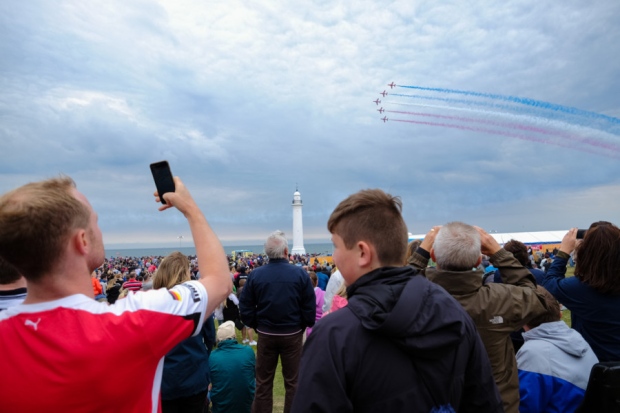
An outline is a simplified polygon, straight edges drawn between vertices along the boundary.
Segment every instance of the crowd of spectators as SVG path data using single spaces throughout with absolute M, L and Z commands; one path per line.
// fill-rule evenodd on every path
M 8 412 L 40 410 L 42 401 L 26 398 L 27 384 L 42 390 L 45 407 L 65 411 L 95 403 L 102 411 L 147 410 L 205 412 L 210 404 L 213 412 L 271 412 L 275 371 L 280 357 L 285 389 L 285 412 L 465 411 L 516 412 L 620 411 L 620 228 L 607 221 L 594 222 L 580 239 L 576 227 L 568 231 L 558 248 L 540 255 L 516 239 L 501 245 L 482 229 L 458 221 L 434 227 L 421 239 L 407 245 L 401 200 L 380 190 L 363 190 L 339 203 L 327 222 L 334 246 L 334 256 L 290 255 L 285 235 L 276 231 L 267 238 L 264 254 L 224 258 L 223 249 L 180 180 L 162 210 L 175 207 L 184 213 L 195 237 L 198 255 L 187 257 L 177 252 L 164 257 L 104 257 L 95 212 L 70 179 L 63 178 L 31 184 L 0 197 L 0 366 L 12 379 L 0 386 L 0 395 Z M 118 373 L 132 383 L 117 402 L 85 395 L 102 371 L 89 364 L 82 373 L 71 367 L 73 362 L 87 360 L 93 346 L 106 342 L 106 360 L 118 361 L 122 354 L 133 355 Z M 44 228 L 41 234 L 28 227 L 61 215 L 64 207 L 71 210 L 56 227 Z M 602 386 L 591 381 L 591 373 L 604 368 L 608 373 Z M 586 395 L 595 384 L 611 394 Z M 42 258 L 34 264 L 26 252 L 28 246 Z M 571 326 L 562 321 L 563 308 L 571 312 Z M 574 277 L 566 277 L 567 266 L 574 266 Z M 51 376 L 64 379 L 52 386 Z M 30 203 L 29 209 L 14 206 Z

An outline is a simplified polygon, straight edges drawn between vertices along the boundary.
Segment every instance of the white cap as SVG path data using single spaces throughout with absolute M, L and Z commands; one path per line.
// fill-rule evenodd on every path
M 233 338 L 237 339 L 236 338 L 236 334 L 235 325 L 233 321 L 226 321 L 219 326 L 216 335 L 217 342 Z

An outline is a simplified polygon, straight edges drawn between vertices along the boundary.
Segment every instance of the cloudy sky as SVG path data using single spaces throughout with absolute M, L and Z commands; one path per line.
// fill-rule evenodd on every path
M 403 198 L 405 219 L 412 233 L 424 233 L 432 226 L 457 219 L 499 232 L 555 230 L 586 226 L 600 218 L 620 224 L 620 4 L 616 1 L 508 1 L 491 3 L 482 1 L 236 1 L 33 1 L 7 0 L 0 2 L 0 192 L 62 173 L 72 176 L 98 212 L 106 246 L 174 245 L 179 235 L 189 238 L 188 226 L 178 211 L 158 212 L 152 197 L 154 187 L 148 164 L 164 159 L 189 187 L 224 244 L 259 243 L 276 228 L 292 236 L 292 199 L 296 186 L 302 194 L 305 243 L 327 240 L 326 219 L 340 200 L 361 189 L 378 187 Z

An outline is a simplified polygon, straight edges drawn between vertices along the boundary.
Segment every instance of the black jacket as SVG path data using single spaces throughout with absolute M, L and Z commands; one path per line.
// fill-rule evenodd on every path
M 461 305 L 442 288 L 433 284 L 410 267 L 384 267 L 364 275 L 347 289 L 349 305 L 318 321 L 304 346 L 296 395 L 293 405 L 293 412 L 431 412 L 435 408 L 443 407 L 445 411 L 472 412 L 502 412 L 503 408 L 492 374 L 488 357 L 472 321 Z
M 271 259 L 268 265 L 257 268 L 251 273 L 242 291 L 240 299 L 240 310 L 241 318 L 244 324 L 260 332 L 270 334 L 289 334 L 298 332 L 314 325 L 316 314 L 316 306 L 314 290 L 309 276 L 303 268 L 292 265 L 286 259 Z

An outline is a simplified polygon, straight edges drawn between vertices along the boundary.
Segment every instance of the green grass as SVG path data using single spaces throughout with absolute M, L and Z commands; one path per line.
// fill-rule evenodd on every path
M 562 320 L 569 326 L 571 326 L 571 321 L 570 310 L 566 309 L 567 310 L 562 311 Z M 574 276 L 574 267 L 572 267 L 568 266 L 567 268 L 566 277 L 570 277 Z

